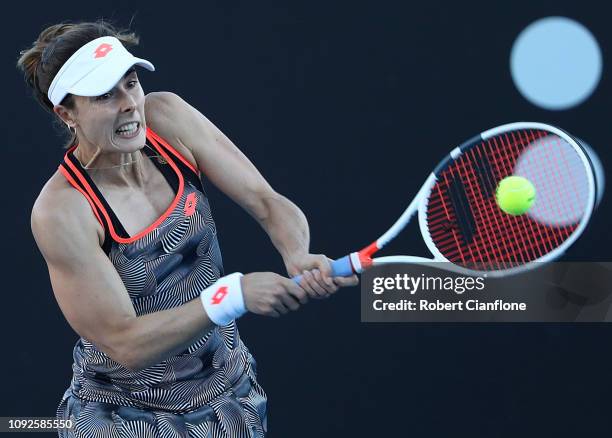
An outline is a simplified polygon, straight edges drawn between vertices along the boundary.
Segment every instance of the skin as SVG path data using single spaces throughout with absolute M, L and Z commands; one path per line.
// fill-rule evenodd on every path
M 328 297 L 340 287 L 358 284 L 357 277 L 331 279 L 328 257 L 309 253 L 309 229 L 305 216 L 295 204 L 273 190 L 253 165 L 226 136 L 197 110 L 173 93 L 157 92 L 145 96 L 135 72 L 128 72 L 108 94 L 95 97 L 75 96 L 75 109 L 70 109 L 58 104 L 53 110 L 65 123 L 76 129 L 79 142 L 75 155 L 84 165 L 130 234 L 134 235 L 146 228 L 163 214 L 174 197 L 174 193 L 154 166 L 142 154 L 147 124 L 170 143 L 195 167 L 204 171 L 211 182 L 253 216 L 267 233 L 283 258 L 290 276 L 304 273 L 300 287 L 287 278 L 272 272 L 249 273 L 242 277 L 242 288 L 247 310 L 258 314 L 276 317 L 298 308 L 310 298 Z M 141 370 L 183 351 L 213 327 L 198 298 L 175 308 L 140 316 L 136 315 L 126 289 L 112 264 L 101 248 L 104 238 L 104 229 L 94 216 L 86 199 L 57 171 L 44 186 L 32 209 L 31 224 L 34 237 L 47 264 L 54 293 L 60 307 L 70 325 L 79 335 L 93 343 L 113 359 L 131 370 Z M 121 138 L 114 132 L 120 125 L 131 120 L 140 122 L 140 133 L 132 139 Z

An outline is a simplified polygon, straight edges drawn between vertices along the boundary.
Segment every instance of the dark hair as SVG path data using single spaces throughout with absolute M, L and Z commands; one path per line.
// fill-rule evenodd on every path
M 34 97 L 45 110 L 53 113 L 53 104 L 48 100 L 47 93 L 51 82 L 62 66 L 78 49 L 90 41 L 105 36 L 113 36 L 120 40 L 126 47 L 138 45 L 139 39 L 136 34 L 127 30 L 118 30 L 113 24 L 100 19 L 93 22 L 61 23 L 50 26 L 43 30 L 30 48 L 21 51 L 16 66 L 23 71 L 26 83 L 32 88 Z M 68 94 L 60 103 L 68 108 L 74 109 L 74 100 L 72 95 Z M 64 148 L 69 148 L 77 143 L 77 136 L 69 132 L 70 139 Z

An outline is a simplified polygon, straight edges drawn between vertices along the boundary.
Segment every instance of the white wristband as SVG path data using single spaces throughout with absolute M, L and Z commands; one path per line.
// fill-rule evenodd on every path
M 232 320 L 236 319 L 243 315 L 247 310 L 245 306 L 241 286 L 241 281 L 242 273 L 236 272 L 221 278 L 216 282 L 201 292 L 200 296 L 204 308 L 210 320 L 217 325 L 221 326 L 229 324 Z

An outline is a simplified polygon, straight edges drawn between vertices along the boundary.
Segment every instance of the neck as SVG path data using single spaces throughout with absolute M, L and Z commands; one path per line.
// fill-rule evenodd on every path
M 143 187 L 147 179 L 148 169 L 145 165 L 146 160 L 143 159 L 145 154 L 140 150 L 128 153 L 120 152 L 109 152 L 103 153 L 97 148 L 88 147 L 80 143 L 73 153 L 92 178 L 98 184 L 121 187 Z

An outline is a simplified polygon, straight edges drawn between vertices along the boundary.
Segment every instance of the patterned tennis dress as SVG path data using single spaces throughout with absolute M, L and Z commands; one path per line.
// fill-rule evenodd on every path
M 256 380 L 255 361 L 240 338 L 236 325 L 232 322 L 226 326 L 216 327 L 181 353 L 140 371 L 131 371 L 115 361 L 86 339 L 80 338 L 74 348 L 73 378 L 57 409 L 57 419 L 72 419 L 74 425 L 70 431 L 59 431 L 62 437 L 108 438 L 119 437 L 208 437 L 263 437 L 266 430 L 266 395 Z M 143 151 L 159 170 L 176 193 L 175 199 L 164 214 L 148 228 L 134 236 L 129 236 L 88 174 L 73 155 L 77 145 L 68 150 L 59 169 L 71 185 L 87 199 L 106 236 L 103 248 L 124 283 L 137 315 L 141 315 L 173 308 L 199 297 L 200 292 L 224 275 L 215 225 L 199 173 L 178 151 L 151 130 L 147 129 L 147 146 Z

